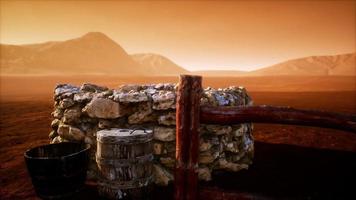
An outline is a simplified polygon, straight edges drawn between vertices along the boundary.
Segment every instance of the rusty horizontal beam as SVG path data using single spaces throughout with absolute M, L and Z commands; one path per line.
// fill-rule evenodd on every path
M 222 107 L 202 106 L 200 109 L 200 117 L 201 123 L 214 124 L 221 124 L 254 123 L 266 123 L 283 124 L 296 125 L 320 127 L 336 129 L 353 132 L 356 133 L 356 115 L 345 114 L 313 110 L 306 110 L 296 109 L 289 107 L 263 106 L 230 106 Z
M 265 197 L 257 194 L 243 192 L 234 190 L 235 191 L 226 191 L 222 189 L 217 187 L 206 186 L 204 187 L 200 187 L 199 190 L 199 194 L 198 199 L 201 200 L 237 200 L 235 199 L 244 200 L 271 200 L 272 198 Z

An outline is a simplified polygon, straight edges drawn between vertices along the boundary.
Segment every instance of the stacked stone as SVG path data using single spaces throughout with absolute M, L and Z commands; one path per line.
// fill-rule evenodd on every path
M 155 184 L 166 185 L 173 179 L 173 171 L 175 164 L 175 117 L 176 85 L 172 84 L 128 85 L 124 85 L 115 90 L 91 84 L 84 84 L 80 87 L 73 86 L 68 84 L 61 84 L 56 87 L 54 93 L 55 109 L 52 115 L 54 119 L 51 125 L 54 130 L 50 133 L 51 143 L 71 141 L 88 143 L 92 145 L 91 161 L 89 167 L 89 178 L 95 178 L 97 169 L 95 161 L 96 141 L 96 132 L 103 129 L 118 128 L 143 129 L 153 129 L 153 151 L 155 156 L 154 165 Z M 220 170 L 237 171 L 248 168 L 253 156 L 253 139 L 251 133 L 252 129 L 251 124 L 244 124 L 225 126 L 202 124 L 200 128 L 199 167 L 198 171 L 200 180 L 210 180 L 212 170 Z M 202 95 L 201 104 L 213 106 L 227 106 L 248 105 L 253 104 L 244 88 L 238 87 L 231 87 L 217 90 L 210 88 L 205 89 Z
M 238 124 L 226 126 L 218 125 L 201 124 L 200 129 L 199 164 L 198 174 L 199 172 L 199 179 L 208 181 L 211 180 L 211 172 L 214 170 L 223 170 L 236 172 L 242 169 L 247 169 L 252 162 L 254 151 L 252 132 L 252 124 L 246 123 L 242 124 Z M 243 106 L 252 105 L 252 101 L 243 87 L 233 87 L 221 89 L 206 88 L 202 94 L 201 105 L 212 106 Z

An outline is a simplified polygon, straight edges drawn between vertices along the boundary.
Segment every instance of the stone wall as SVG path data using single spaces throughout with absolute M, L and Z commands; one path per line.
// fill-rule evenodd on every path
M 95 152 L 96 148 L 96 131 L 104 129 L 117 128 L 150 129 L 154 131 L 154 146 L 153 150 L 155 157 L 154 163 L 155 183 L 161 185 L 167 185 L 173 178 L 173 170 L 175 163 L 175 111 L 176 89 L 177 85 L 173 84 L 137 85 L 124 85 L 115 90 L 91 84 L 84 84 L 80 87 L 73 86 L 68 84 L 60 84 L 54 90 L 54 111 L 52 115 L 54 119 L 51 124 L 53 130 L 49 136 L 52 143 L 71 141 L 88 143 L 92 145 L 92 151 L 88 174 L 89 178 L 96 178 Z M 201 124 L 200 130 L 199 163 L 198 175 L 200 180 L 210 180 L 212 170 L 218 170 L 237 171 L 248 168 L 252 161 L 254 149 L 251 124 L 239 124 L 227 126 Z M 201 105 L 228 106 L 249 105 L 253 103 L 243 87 L 230 87 L 223 89 L 206 88 L 202 94 Z

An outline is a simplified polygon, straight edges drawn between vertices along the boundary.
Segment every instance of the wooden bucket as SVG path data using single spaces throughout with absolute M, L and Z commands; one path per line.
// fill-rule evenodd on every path
M 98 183 L 98 190 L 100 195 L 112 199 L 143 199 L 148 198 L 149 186 L 152 181 L 152 162 L 153 158 L 152 149 L 153 151 L 152 144 L 153 134 L 152 130 L 115 129 L 111 129 L 109 130 L 102 130 L 97 132 L 97 147 L 96 160 L 98 167 L 99 178 Z

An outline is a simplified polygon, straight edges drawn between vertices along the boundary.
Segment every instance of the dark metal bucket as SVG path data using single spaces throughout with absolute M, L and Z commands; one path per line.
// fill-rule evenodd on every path
M 27 150 L 24 154 L 25 159 L 28 171 L 30 175 L 36 192 L 39 197 L 46 199 L 59 199 L 71 196 L 80 190 L 84 186 L 88 166 L 90 145 L 77 143 L 60 143 L 56 144 L 51 144 L 37 147 Z

